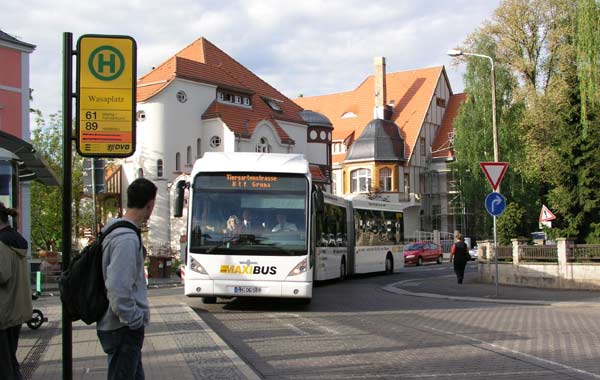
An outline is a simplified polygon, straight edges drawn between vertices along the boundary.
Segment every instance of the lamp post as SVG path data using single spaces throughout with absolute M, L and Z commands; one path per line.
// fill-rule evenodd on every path
M 496 83 L 494 61 L 490 56 L 474 53 L 462 52 L 464 51 L 452 49 L 454 50 L 449 50 L 447 54 L 452 57 L 465 56 L 472 56 L 489 59 L 491 66 L 491 75 L 492 97 L 492 112 L 493 144 L 494 162 L 499 162 L 498 137 L 497 125 L 496 118 Z
M 447 54 L 452 57 L 465 56 L 471 56 L 489 59 L 491 66 L 491 77 L 492 99 L 492 125 L 494 162 L 499 162 L 498 141 L 498 135 L 496 117 L 496 83 L 494 63 L 492 57 L 481 54 L 464 52 L 460 50 L 452 49 Z M 493 219 L 493 224 L 494 244 L 493 248 L 494 252 L 494 256 L 495 270 L 496 274 L 495 279 L 496 297 L 499 297 L 499 282 L 498 277 L 499 275 L 497 253 L 497 234 L 496 217 L 494 214 Z M 500 193 L 500 186 L 497 187 L 497 192 Z

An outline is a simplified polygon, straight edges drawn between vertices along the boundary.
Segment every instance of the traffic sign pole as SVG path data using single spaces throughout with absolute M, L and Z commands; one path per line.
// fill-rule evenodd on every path
M 493 249 L 494 253 L 495 275 L 495 283 L 496 297 L 500 296 L 499 295 L 499 278 L 498 280 L 499 272 L 498 266 L 497 249 L 497 230 L 496 217 L 494 214 L 493 219 L 493 230 L 494 242 Z

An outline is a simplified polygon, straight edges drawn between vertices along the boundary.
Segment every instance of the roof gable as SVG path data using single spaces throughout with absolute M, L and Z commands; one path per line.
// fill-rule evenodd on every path
M 394 101 L 393 113 L 390 121 L 394 122 L 400 129 L 400 134 L 405 142 L 405 157 L 410 157 L 418 140 L 418 135 L 428 110 L 435 90 L 443 71 L 443 66 L 401 72 L 386 74 L 386 98 L 388 102 Z M 328 117 L 333 124 L 334 128 L 333 134 L 334 140 L 342 140 L 355 130 L 359 136 L 372 118 L 373 114 L 375 97 L 373 95 L 374 75 L 367 77 L 354 91 L 320 96 L 297 98 L 293 100 L 303 108 L 319 112 Z M 353 112 L 357 116 L 350 118 L 341 118 L 346 112 Z
M 467 97 L 465 93 L 452 95 L 451 96 L 447 104 L 445 113 L 440 127 L 434 142 L 432 145 L 432 158 L 449 158 L 453 157 L 453 151 L 451 141 L 452 141 L 454 128 L 453 124 L 456 117 L 462 104 L 466 99 Z
M 203 120 L 217 117 L 223 120 L 234 133 L 246 137 L 251 136 L 256 126 L 263 120 L 267 120 L 272 123 L 281 139 L 282 143 L 293 144 L 293 140 L 279 125 L 277 121 L 286 121 L 306 125 L 300 114 L 302 108 L 260 78 L 207 40 L 203 38 L 199 38 L 138 80 L 138 102 L 146 101 L 161 91 L 176 78 L 214 85 L 218 87 L 242 92 L 251 95 L 251 108 L 220 103 L 215 101 L 202 116 Z M 262 99 L 272 99 L 276 101 L 281 111 L 272 110 Z

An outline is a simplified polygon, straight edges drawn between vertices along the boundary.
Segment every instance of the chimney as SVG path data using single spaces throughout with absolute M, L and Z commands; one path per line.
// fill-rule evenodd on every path
M 375 57 L 374 62 L 375 69 L 374 82 L 375 97 L 374 118 L 377 119 L 384 119 L 384 111 L 386 108 L 386 68 L 385 57 Z

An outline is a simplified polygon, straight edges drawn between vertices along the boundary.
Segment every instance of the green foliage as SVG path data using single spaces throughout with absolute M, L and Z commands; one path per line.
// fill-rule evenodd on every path
M 528 227 L 528 216 L 525 208 L 517 203 L 513 202 L 508 204 L 504 213 L 497 218 L 497 237 L 499 245 L 510 245 L 511 239 L 518 238 L 527 238 L 530 231 Z
M 60 113 L 50 115 L 48 121 L 44 119 L 40 111 L 36 113 L 36 127 L 32 129 L 31 143 L 57 176 L 59 180 L 59 186 L 54 187 L 46 186 L 34 181 L 31 187 L 31 244 L 33 249 L 62 250 L 62 193 L 63 160 L 62 153 L 63 146 L 62 129 L 62 117 Z M 72 172 L 72 203 L 74 232 L 78 231 L 78 226 L 82 223 L 91 225 L 91 210 L 82 210 L 83 187 L 82 174 L 82 158 L 73 153 Z M 88 216 L 82 219 L 81 215 Z M 76 232 L 72 236 L 77 237 Z

